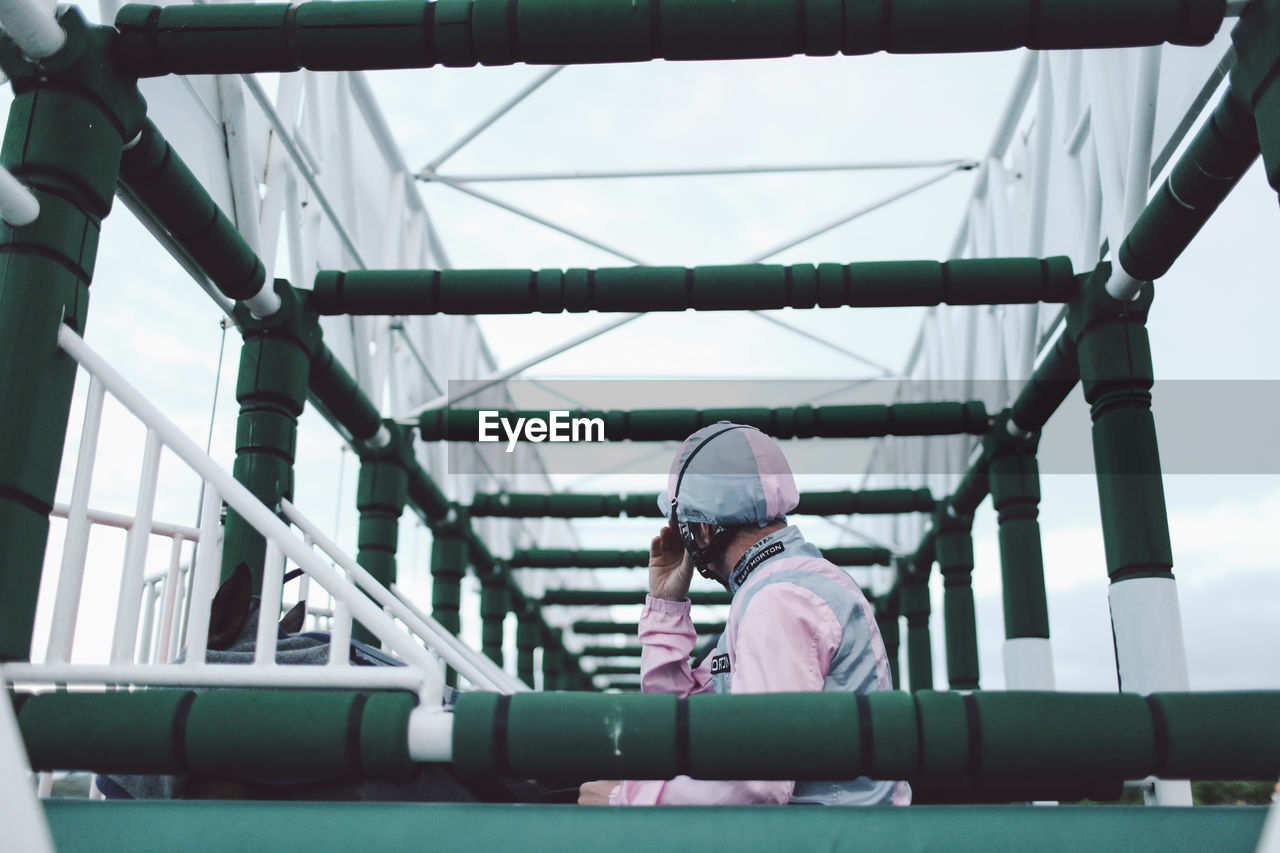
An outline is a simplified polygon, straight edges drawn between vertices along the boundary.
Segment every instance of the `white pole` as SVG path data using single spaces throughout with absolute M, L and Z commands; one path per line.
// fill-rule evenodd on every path
M 156 649 L 156 662 L 161 663 L 168 663 L 171 658 L 171 643 L 173 638 L 178 589 L 181 583 L 181 551 L 184 540 L 182 536 L 173 536 L 172 540 L 170 566 L 164 584 L 164 602 L 161 609 L 160 626 L 160 634 Z
M 28 778 L 30 767 L 11 702 L 5 697 L 0 703 L 0 815 L 3 819 L 6 848 L 37 853 L 54 853 L 53 842 L 45 816 Z M 0 668 L 0 685 L 8 677 L 7 667 Z
M 174 609 L 172 615 L 172 625 L 166 660 L 165 662 L 171 662 L 176 658 L 179 652 L 179 644 L 183 635 L 184 623 L 188 612 L 187 608 L 190 587 L 193 577 L 193 573 L 190 566 L 183 566 L 180 571 L 180 581 L 177 589 Z
M 276 662 L 277 634 L 280 613 L 283 576 L 284 567 L 279 546 L 275 540 L 267 540 L 265 549 L 254 661 L 258 666 L 274 666 Z
M 117 610 L 116 623 L 111 656 L 111 663 L 122 663 L 133 659 L 138 638 L 137 634 L 146 556 L 149 544 L 160 457 L 163 446 L 158 433 L 153 429 L 148 429 L 135 512 L 135 522 L 128 535 Z
M 39 202 L 29 189 L 10 173 L 7 169 L 0 167 L 0 217 L 12 227 L 22 227 L 32 224 L 38 218 L 40 210 Z
M 156 608 L 156 601 L 160 593 L 157 587 L 158 581 L 144 583 L 142 592 L 143 598 L 143 611 L 135 658 L 136 663 L 152 663 L 152 657 Z
M 1005 640 L 1003 647 L 1003 658 L 1006 690 L 1056 691 L 1054 667 L 1050 639 L 1031 637 L 1020 637 Z
M 214 484 L 205 481 L 201 512 L 201 533 L 187 605 L 188 618 L 186 632 L 186 665 L 195 667 L 204 664 L 207 648 L 211 602 L 216 590 L 220 568 L 220 555 L 216 546 L 220 526 L 221 498 Z
M 342 599 L 335 599 L 331 618 L 330 637 L 329 666 L 338 667 L 348 666 L 350 662 L 350 648 L 352 628 L 352 621 L 350 609 Z
M 33 0 L 0 0 L 0 24 L 27 57 L 37 60 L 48 58 L 58 52 L 66 42 L 66 34 L 55 18 L 52 10 Z
M 1106 285 L 1107 292 L 1116 299 L 1127 300 L 1135 298 L 1141 284 L 1120 267 L 1119 254 L 1120 246 L 1146 206 L 1151 180 L 1151 163 L 1162 48 L 1155 46 L 1141 49 L 1133 106 L 1133 119 L 1128 150 L 1121 232 L 1112 236 L 1111 249 L 1114 261 L 1112 275 Z
M 70 505 L 67 516 L 68 521 L 53 614 L 50 640 L 45 662 L 62 663 L 68 662 L 72 646 L 88 547 L 89 525 L 87 507 L 100 428 L 105 389 L 97 378 L 93 377 L 90 382 Z
M 315 554 L 268 508 L 228 472 L 223 469 L 73 331 L 64 325 L 59 328 L 59 345 L 89 371 L 101 377 L 104 384 L 121 403 L 158 434 L 169 448 L 206 480 L 206 496 L 211 488 L 225 497 L 229 505 L 267 539 L 276 539 L 285 555 L 310 574 L 325 588 L 345 598 L 352 610 L 352 615 L 392 647 L 396 653 L 410 665 L 429 675 L 439 669 L 435 659 L 355 586 Z M 201 597 L 194 597 L 188 645 L 203 657 L 207 638 L 194 629 L 202 617 L 204 633 L 208 631 L 208 607 L 213 591 L 211 586 L 206 597 L 201 586 Z M 204 583 L 216 582 L 216 567 L 210 566 Z M 202 526 L 202 544 L 214 539 L 213 533 L 206 541 Z M 201 556 L 205 557 L 207 549 L 201 548 Z

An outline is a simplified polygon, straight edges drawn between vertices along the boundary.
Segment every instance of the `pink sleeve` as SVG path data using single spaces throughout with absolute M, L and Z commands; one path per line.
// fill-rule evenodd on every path
M 639 637 L 642 644 L 641 665 L 641 692 L 646 693 L 664 693 L 684 696 L 710 690 L 711 677 L 709 660 L 704 660 L 697 670 L 690 669 L 689 658 L 697 639 L 690 614 L 691 603 L 687 600 L 675 602 L 648 596 L 639 621 Z
M 732 629 L 735 641 L 734 667 L 730 676 L 732 693 L 821 691 L 831 659 L 840 642 L 841 628 L 835 616 L 820 596 L 790 583 L 774 583 L 757 593 Z M 795 781 L 709 781 L 680 776 L 668 781 L 623 781 L 609 802 L 619 805 L 709 805 L 789 802 Z

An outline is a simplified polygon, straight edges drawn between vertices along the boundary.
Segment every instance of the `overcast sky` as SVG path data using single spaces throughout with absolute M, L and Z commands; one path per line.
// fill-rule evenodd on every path
M 666 63 L 568 68 L 440 169 L 455 174 L 530 171 L 978 158 L 985 152 L 1022 55 L 1008 53 L 961 57 L 866 57 L 697 64 Z M 649 264 L 742 262 L 927 176 L 929 170 L 480 185 L 481 190 L 581 231 Z M 1263 464 L 1255 475 L 1171 475 L 1165 481 L 1193 689 L 1280 687 L 1280 571 L 1271 534 L 1280 511 L 1280 468 Z M 1271 353 L 1277 305 L 1276 197 L 1256 168 L 1161 284 L 1149 325 L 1160 380 L 1276 380 L 1280 371 Z M 104 229 L 86 336 L 202 445 L 210 432 L 220 344 L 219 312 L 118 204 Z M 867 374 L 865 366 L 745 313 L 651 315 L 540 366 L 533 375 L 584 378 L 670 378 L 721 376 L 780 379 Z M 1059 689 L 1116 689 L 1095 483 L 1084 471 L 1044 477 L 1042 515 L 1054 654 Z M 411 168 L 421 167 L 543 69 L 514 68 L 374 73 L 369 77 Z M 974 175 L 962 172 L 849 225 L 777 255 L 781 263 L 947 257 Z M 442 186 L 430 185 L 422 193 L 456 267 L 612 266 L 626 262 Z M 298 504 L 354 552 L 356 463 L 314 413 L 305 415 L 299 442 Z M 777 316 L 897 369 L 902 367 L 923 314 L 920 309 L 777 311 Z M 985 504 L 975 522 L 977 600 L 983 687 L 1000 687 L 1002 625 L 994 515 Z M 143 432 L 109 407 L 92 504 L 131 513 Z M 593 315 L 489 317 L 480 321 L 499 364 L 512 364 L 606 318 Z M 232 461 L 238 334 L 228 333 L 212 430 L 214 457 Z M 196 482 L 167 456 L 156 517 L 191 524 L 196 520 Z M 430 535 L 409 518 L 402 528 L 401 572 L 407 589 L 426 601 Z M 576 526 L 584 547 L 645 547 L 653 522 L 588 521 Z M 119 571 L 105 560 L 86 580 L 85 607 L 109 613 Z M 1224 444 L 1274 433 L 1264 411 L 1251 431 L 1227 414 L 1213 421 Z M 1087 414 L 1077 391 L 1045 433 L 1087 430 Z M 581 486 L 592 491 L 658 491 L 660 478 L 598 479 Z M 804 533 L 822 545 L 853 540 L 832 524 L 805 518 Z M 934 591 L 936 683 L 944 684 L 940 589 Z M 84 390 L 79 383 L 67 454 L 73 457 Z M 102 626 L 78 644 L 76 654 L 94 656 Z M 857 488 L 857 476 L 801 485 Z M 124 537 L 105 534 L 94 553 L 120 547 Z M 1274 404 L 1280 390 L 1262 382 L 1255 395 Z M 644 579 L 635 574 L 601 581 L 636 588 Z M 1160 392 L 1156 391 L 1157 423 L 1163 437 L 1180 426 L 1159 420 Z M 159 569 L 168 559 L 155 544 L 148 564 Z M 59 482 L 59 500 L 68 499 L 69 468 Z M 474 635 L 478 618 L 466 611 L 466 633 Z

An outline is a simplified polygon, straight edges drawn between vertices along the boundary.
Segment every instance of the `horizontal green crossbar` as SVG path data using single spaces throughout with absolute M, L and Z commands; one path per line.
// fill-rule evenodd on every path
M 594 606 L 613 606 L 643 604 L 648 593 L 643 590 L 594 590 L 567 589 L 563 590 L 547 590 L 540 603 L 544 605 Z M 689 592 L 688 597 L 693 605 L 729 605 L 732 600 L 728 592 Z
M 588 646 L 584 647 L 581 653 L 581 657 L 640 657 L 642 650 L 640 646 L 630 645 L 632 646 Z
M 498 694 L 464 693 L 456 705 L 452 755 L 460 776 L 479 778 L 499 770 L 515 778 L 662 779 L 683 773 L 702 779 L 790 779 L 841 780 L 863 775 L 878 779 L 956 779 L 967 776 L 988 779 L 1132 779 L 1154 774 L 1169 778 L 1274 780 L 1280 773 L 1280 691 L 1223 693 L 1109 694 L 1017 692 L 893 692 L 857 696 L 839 692 L 752 695 L 700 694 L 682 700 L 666 693 L 629 697 L 583 694 L 518 694 L 500 716 Z
M 583 620 L 572 623 L 573 631 L 580 634 L 603 635 L 617 634 L 628 635 L 634 635 L 637 631 L 637 623 Z M 725 626 L 724 621 L 715 623 L 694 623 L 695 632 L 702 636 L 711 636 L 723 633 Z
M 602 675 L 623 676 L 634 675 L 638 676 L 640 673 L 640 668 L 636 666 L 608 665 L 602 665 L 595 668 L 590 674 L 593 675 Z
M 569 437 L 570 421 L 581 418 L 602 420 L 605 441 L 681 441 L 702 427 L 724 420 L 755 426 L 776 438 L 858 438 L 968 434 L 983 434 L 990 422 L 982 401 L 788 407 L 771 409 L 759 407 L 700 409 L 580 410 L 567 414 L 562 432 Z M 493 411 L 485 417 L 487 435 L 494 441 L 507 441 L 500 419 L 505 418 L 521 440 L 527 440 L 525 430 L 517 426 L 518 419 L 538 419 L 550 425 L 552 432 L 543 431 L 543 437 L 559 435 L 548 411 L 437 409 L 423 412 L 419 418 L 419 432 L 424 441 L 450 441 L 479 442 L 481 433 L 481 411 Z M 595 438 L 599 428 L 584 429 L 579 436 Z
M 581 518 L 619 516 L 661 518 L 656 493 L 622 495 L 557 493 L 481 493 L 473 496 L 469 512 L 471 516 Z M 802 493 L 795 515 L 893 514 L 911 512 L 932 512 L 937 504 L 928 489 L 884 489 L 880 490 L 813 492 Z
M 921 806 L 909 808 L 763 808 L 756 806 L 689 808 L 584 808 L 574 805 L 444 803 L 172 801 L 168 802 L 44 800 L 56 848 L 63 853 L 164 853 L 193 847 L 192 838 L 208 853 L 254 850 L 407 850 L 422 846 L 423 839 L 451 840 L 449 848 L 481 851 L 518 850 L 522 853 L 562 853 L 568 845 L 606 848 L 613 853 L 651 853 L 655 838 L 674 838 L 686 849 L 767 853 L 799 849 L 854 853 L 896 853 L 903 850 L 946 850 L 950 853 L 989 853 L 994 850 L 1050 849 L 1056 853 L 1096 853 L 1102 848 L 1137 853 L 1167 853 L 1179 850 L 1254 853 L 1266 814 L 1266 807 L 1163 808 L 1136 806 Z
M 1204 45 L 1217 33 L 1225 14 L 1225 0 L 1116 0 L 1082 3 L 1077 0 L 993 0 L 972 3 L 949 0 L 676 0 L 473 0 L 389 0 L 385 2 L 319 2 L 156 7 L 131 3 L 120 10 L 115 22 L 122 35 L 119 53 L 127 68 L 140 75 L 316 70 L 339 70 L 530 63 L 549 64 L 778 57 L 798 54 L 937 53 L 1007 50 L 1022 47 L 1041 49 L 1105 48 L 1171 43 Z
M 19 698 L 18 720 L 33 770 L 73 769 L 120 773 L 192 773 L 219 778 L 261 776 L 292 778 L 406 778 L 414 769 L 408 753 L 408 719 L 417 697 L 401 692 L 360 693 L 347 691 L 245 689 L 200 691 L 154 689 L 136 692 L 84 693 L 47 693 Z
M 579 312 L 630 312 L 700 310 L 913 306 L 1066 302 L 1078 288 L 1070 260 L 1062 256 L 1043 260 L 1032 258 L 810 264 L 788 266 L 764 264 L 692 267 L 641 267 L 561 270 L 555 269 L 434 270 L 319 272 L 315 278 L 313 307 L 324 314 L 457 314 L 468 315 Z
M 648 565 L 649 554 L 648 550 L 568 549 L 516 549 L 509 561 L 510 568 L 629 568 L 644 567 Z M 891 565 L 892 555 L 888 548 L 857 546 L 821 548 L 824 557 L 836 565 L 845 566 L 856 566 Z

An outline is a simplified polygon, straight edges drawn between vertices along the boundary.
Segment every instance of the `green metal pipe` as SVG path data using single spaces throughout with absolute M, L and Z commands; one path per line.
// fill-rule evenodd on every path
M 1280 729 L 1273 724 L 1280 711 L 1280 692 L 1113 694 L 1096 693 L 883 691 L 862 695 L 838 692 L 736 695 L 700 693 L 681 700 L 672 694 L 619 695 L 522 693 L 507 699 L 488 693 L 464 692 L 456 705 L 453 735 L 453 761 L 461 778 L 483 778 L 496 771 L 518 778 L 669 778 L 682 773 L 703 779 L 786 779 L 841 780 L 863 775 L 879 779 L 955 779 L 966 776 L 988 780 L 1051 779 L 1070 780 L 1131 779 L 1154 775 L 1178 778 L 1274 779 L 1280 772 Z
M 432 587 L 432 616 L 442 627 L 456 636 L 460 631 L 461 582 L 468 564 L 467 540 L 455 524 L 441 523 L 434 528 L 431 559 Z M 456 672 L 449 672 L 450 684 L 456 684 Z
M 509 565 L 513 568 L 629 568 L 644 567 L 648 565 L 649 555 L 648 550 L 518 549 L 513 552 Z M 824 557 L 838 566 L 858 566 L 891 565 L 893 555 L 887 548 L 854 546 L 821 549 Z
M 927 581 L 929 565 L 923 567 L 924 580 L 912 579 L 898 588 L 901 611 L 907 622 L 907 665 L 909 686 L 912 691 L 933 689 L 933 670 L 930 626 L 931 604 Z
M 901 681 L 900 652 L 901 635 L 900 630 L 900 616 L 897 591 L 877 599 L 875 603 L 875 616 L 877 627 L 886 650 L 886 654 L 890 667 L 893 690 L 899 690 Z
M 235 396 L 239 402 L 233 475 L 264 504 L 278 512 L 282 499 L 294 499 L 294 469 L 298 420 L 306 403 L 309 368 L 313 351 L 322 346 L 320 329 L 315 314 L 304 310 L 294 289 L 284 280 L 276 280 L 273 287 L 281 300 L 281 308 L 268 319 L 257 319 L 242 304 L 236 308 L 236 318 L 243 338 Z M 232 508 L 227 510 L 221 574 L 225 581 L 241 562 L 249 567 L 254 591 L 261 590 L 266 540 Z
M 643 267 L 555 270 L 485 270 L 321 271 L 314 281 L 314 305 L 324 314 L 460 314 L 464 315 L 580 312 L 651 312 L 656 311 L 806 309 L 810 308 L 956 305 L 1065 302 L 1075 290 L 1074 272 L 1068 257 L 1030 258 L 816 264 L 679 267 Z
M 778 439 L 803 438 L 859 438 L 963 434 L 982 434 L 989 427 L 989 418 L 981 401 L 962 402 L 906 403 L 890 405 L 844 405 L 819 407 L 773 408 L 663 409 L 641 410 L 585 410 L 568 413 L 562 423 L 567 436 L 571 421 L 580 418 L 602 420 L 605 441 L 680 441 L 701 428 L 723 420 L 754 426 Z M 479 442 L 482 434 L 481 416 L 484 411 L 489 440 L 496 441 L 503 435 L 499 422 L 505 418 L 512 426 L 520 419 L 539 419 L 551 425 L 548 411 L 453 409 L 428 410 L 418 417 L 421 440 Z M 519 429 L 519 439 L 527 440 L 525 430 Z
M 1240 102 L 1233 88 L 1241 74 L 1241 61 L 1232 71 L 1233 89 L 1228 90 L 1171 171 L 1169 176 L 1145 208 L 1120 247 L 1119 260 L 1124 270 L 1139 281 L 1151 281 L 1164 275 L 1259 156 L 1258 128 L 1250 109 Z M 1233 34 L 1240 33 L 1244 25 L 1242 21 Z
M 133 78 L 122 76 L 109 61 L 112 30 L 89 26 L 74 8 L 60 16 L 68 40 L 59 52 L 37 64 L 28 61 L 9 38 L 0 39 L 0 66 L 12 81 L 15 97 L 9 109 L 0 162 L 29 188 L 40 204 L 38 219 L 21 228 L 0 222 L 0 410 L 0 448 L 0 540 L 5 548 L 0 577 L 0 661 L 28 659 L 55 488 L 62 457 L 76 371 L 76 363 L 57 346 L 57 333 L 63 322 L 83 336 L 102 220 L 111 209 L 123 146 L 141 128 L 146 109 Z
M 543 628 L 535 610 L 519 612 L 516 633 L 517 657 L 517 677 L 527 685 L 534 686 L 535 661 L 535 652 L 541 640 Z
M 446 0 L 430 3 L 402 0 L 368 8 L 360 2 L 202 6 L 124 5 L 114 21 L 122 33 L 118 60 L 140 76 L 248 73 L 299 70 L 345 70 L 474 65 L 545 64 L 766 58 L 796 55 L 857 55 L 883 51 L 912 54 L 1037 49 L 1083 49 L 1161 44 L 1206 44 L 1217 32 L 1226 13 L 1224 0 L 1148 0 L 1090 4 L 1086 9 L 1069 0 L 1006 0 L 977 5 L 899 0 L 871 4 L 842 0 L 806 5 L 793 0 L 755 0 L 751 3 L 606 0 L 585 5 L 564 0 L 509 5 L 499 0 Z
M 541 601 L 541 605 L 590 606 L 612 606 L 644 604 L 648 594 L 646 590 L 601 590 L 553 589 L 545 592 Z M 730 605 L 732 596 L 726 592 L 690 592 L 687 596 L 691 603 L 697 605 Z
M 556 493 L 482 493 L 474 495 L 468 512 L 474 517 L 553 517 L 557 518 L 634 517 L 661 518 L 656 493 L 621 495 Z M 928 489 L 884 489 L 880 490 L 812 492 L 801 494 L 799 505 L 792 515 L 894 514 L 912 512 L 933 512 L 935 501 Z
M 1074 339 L 1069 335 L 1063 334 L 1045 356 L 1011 407 L 1013 421 L 1022 431 L 1035 431 L 1041 429 L 1066 398 L 1079 380 L 1079 366 Z
M 1280 49 L 1275 36 L 1280 29 L 1280 3 L 1275 0 L 1256 0 L 1246 6 L 1231 34 L 1236 53 L 1236 61 L 1230 73 L 1230 92 L 1252 113 L 1256 128 L 1256 144 L 1260 147 L 1269 183 L 1280 193 L 1280 86 L 1276 82 L 1280 72 Z M 1224 175 L 1223 171 L 1214 170 L 1211 175 Z
M 597 667 L 592 671 L 592 675 L 632 675 L 639 676 L 641 669 L 637 666 L 606 665 L 602 665 Z
M 937 564 L 943 579 L 943 608 L 947 673 L 949 685 L 954 690 L 977 690 L 979 686 L 979 667 L 972 578 L 974 563 L 971 516 L 954 516 L 943 506 L 935 516 Z
M 408 717 L 418 701 L 412 694 L 400 692 L 246 689 L 237 688 L 196 691 L 159 689 L 131 692 L 85 693 L 46 693 L 30 697 L 23 704 L 17 719 L 34 769 L 80 769 L 117 773 L 189 773 L 216 778 L 241 778 L 254 776 L 405 779 L 414 769 L 408 750 Z
M 382 418 L 377 408 L 368 398 L 358 384 L 326 346 L 322 346 L 314 354 L 310 369 L 310 388 L 313 400 L 319 410 L 350 440 L 356 450 L 376 436 L 382 424 Z
M 255 295 L 266 281 L 266 271 L 261 261 L 233 224 L 223 213 L 196 177 L 149 120 L 142 129 L 140 140 L 125 152 L 120 166 L 120 182 L 175 239 L 221 292 L 231 299 L 243 300 Z
M 572 629 L 575 633 L 600 635 L 609 634 L 615 634 L 634 635 L 638 629 L 636 623 L 586 620 L 582 620 L 572 623 Z M 725 622 L 694 623 L 695 632 L 699 635 L 709 636 L 722 633 L 725 629 Z
M 1173 809 L 1112 805 L 1084 805 L 1060 808 L 1013 805 L 918 806 L 911 808 L 795 808 L 721 807 L 709 813 L 707 809 L 583 809 L 574 805 L 445 803 L 178 801 L 159 803 L 135 801 L 96 802 L 68 799 L 43 802 L 58 851 L 164 853 L 187 848 L 195 837 L 207 853 L 230 853 L 247 850 L 400 849 L 422 838 L 464 839 L 473 850 L 519 850 L 523 853 L 560 853 L 568 836 L 615 853 L 648 853 L 655 837 L 671 836 L 690 849 L 731 849 L 745 853 L 770 853 L 804 846 L 839 853 L 891 853 L 902 850 L 945 849 L 954 853 L 986 853 L 991 850 L 1039 849 L 1065 853 L 1095 853 L 1100 849 L 1122 849 L 1128 853 L 1166 853 L 1171 850 L 1212 850 L 1218 853 L 1254 853 L 1266 818 L 1266 807 L 1212 807 Z
M 482 625 L 482 652 L 499 666 L 503 666 L 504 626 L 505 617 L 510 610 L 510 598 L 507 591 L 508 582 L 501 571 L 494 570 L 481 575 L 480 613 Z
M 1085 399 L 1090 404 L 1093 423 L 1093 446 L 1108 573 L 1113 582 L 1132 576 L 1172 578 L 1172 554 L 1157 441 L 1151 407 L 1154 374 L 1145 322 L 1152 299 L 1152 287 L 1145 287 L 1133 302 L 1120 302 L 1107 294 L 1103 285 L 1111 270 L 1103 263 L 1087 283 L 1077 300 L 1069 306 L 1067 332 L 1076 340 Z
M 397 551 L 400 518 L 408 501 L 409 468 L 414 464 L 412 439 L 404 429 L 390 420 L 382 422 L 389 436 L 387 444 L 380 448 L 365 445 L 360 455 L 361 464 L 358 479 L 356 504 L 359 515 L 357 561 L 382 585 L 389 588 L 397 579 Z M 370 644 L 376 642 L 376 636 L 366 627 L 357 622 L 353 628 L 353 637 Z
M 989 477 L 992 499 L 997 515 L 1006 639 L 1050 637 L 1043 557 L 1038 514 L 1041 493 L 1036 453 L 1039 437 L 1038 431 L 1025 437 L 1014 437 L 1006 427 L 1009 412 L 1001 413 L 986 440 L 989 453 Z

